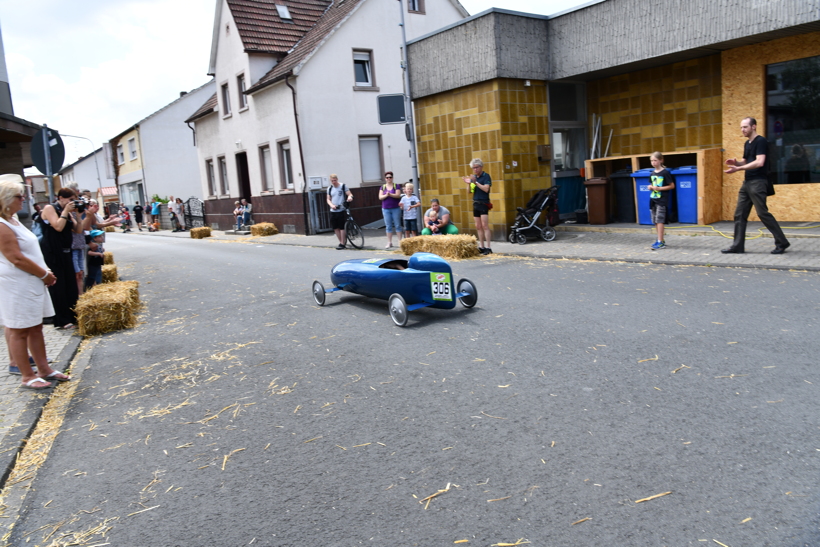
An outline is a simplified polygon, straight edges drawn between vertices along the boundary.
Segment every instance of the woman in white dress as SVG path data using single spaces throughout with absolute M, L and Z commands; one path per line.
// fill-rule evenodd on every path
M 9 350 L 21 372 L 23 388 L 40 390 L 52 387 L 51 381 L 67 381 L 71 377 L 52 369 L 47 362 L 45 344 L 42 331 L 43 319 L 54 315 L 54 309 L 47 288 L 56 282 L 56 277 L 47 267 L 36 236 L 16 219 L 16 213 L 22 209 L 25 198 L 25 189 L 21 175 L 0 175 L 0 296 L 0 321 L 9 331 Z M 31 354 L 37 366 L 37 373 L 30 367 L 27 350 Z

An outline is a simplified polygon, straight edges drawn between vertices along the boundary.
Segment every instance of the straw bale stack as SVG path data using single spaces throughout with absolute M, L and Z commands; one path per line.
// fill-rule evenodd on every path
M 401 251 L 406 255 L 409 256 L 417 252 L 427 252 L 436 254 L 444 258 L 449 258 L 454 259 L 475 257 L 479 255 L 476 237 L 472 235 L 461 234 L 457 235 L 452 235 L 420 236 L 403 239 L 400 244 Z
M 110 283 L 117 282 L 119 278 L 118 279 L 117 265 L 113 264 L 102 265 L 102 283 Z
M 137 314 L 141 305 L 139 295 L 137 281 L 124 281 L 97 285 L 85 292 L 79 299 L 75 308 L 79 334 L 83 336 L 91 336 L 128 328 L 134 328 L 137 324 Z
M 191 228 L 190 231 L 191 238 L 196 239 L 202 239 L 207 237 L 211 237 L 211 228 L 206 226 L 207 227 L 203 227 Z
M 107 226 L 103 228 L 105 232 L 109 232 L 113 233 L 116 232 L 115 227 L 113 226 Z
M 104 254 L 104 264 L 107 265 L 114 264 L 114 262 L 113 253 L 109 251 L 104 251 L 103 256 Z
M 272 223 L 258 223 L 260 224 L 255 224 L 250 227 L 252 237 L 253 236 L 269 236 L 278 234 L 279 232 L 278 228 Z

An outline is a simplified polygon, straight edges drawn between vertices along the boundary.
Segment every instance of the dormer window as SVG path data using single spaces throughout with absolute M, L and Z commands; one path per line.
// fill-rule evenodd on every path
M 279 17 L 283 20 L 292 21 L 292 17 L 289 11 L 287 6 L 278 4 L 274 4 L 277 10 Z

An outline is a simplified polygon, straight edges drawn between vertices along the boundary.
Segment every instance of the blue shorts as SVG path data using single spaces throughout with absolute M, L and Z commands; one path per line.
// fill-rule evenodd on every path
M 418 232 L 417 219 L 405 219 L 404 221 L 405 227 L 405 231 L 410 232 Z
M 74 268 L 75 273 L 79 272 L 84 271 L 84 251 L 77 249 L 72 249 L 72 260 Z

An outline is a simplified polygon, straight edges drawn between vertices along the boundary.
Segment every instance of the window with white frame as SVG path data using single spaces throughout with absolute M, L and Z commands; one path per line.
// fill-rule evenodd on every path
M 407 5 L 408 3 L 408 12 L 424 14 L 425 13 L 424 6 L 424 0 L 408 0 Z
M 137 153 L 136 142 L 135 138 L 132 138 L 128 139 L 128 144 L 129 154 L 130 160 L 134 160 L 137 159 Z
M 380 182 L 382 179 L 382 174 L 383 170 L 382 165 L 381 140 L 381 136 L 359 136 L 359 142 L 362 182 Z
M 118 143 L 117 148 L 117 154 L 118 164 L 121 165 L 125 163 L 125 159 L 123 145 Z
M 206 172 L 208 180 L 208 196 L 215 196 L 217 192 L 216 191 L 216 183 L 214 165 L 213 160 L 206 160 Z
M 372 53 L 369 51 L 354 51 L 353 54 L 355 81 L 355 85 L 358 87 L 375 87 L 372 68 Z
M 262 180 L 262 190 L 271 190 L 273 187 L 273 180 L 270 147 L 267 145 L 260 147 L 260 169 Z
M 219 174 L 221 193 L 223 195 L 229 195 L 229 184 L 227 163 L 225 157 L 218 157 Z
M 282 189 L 293 189 L 294 187 L 292 171 L 291 148 L 289 141 L 282 141 L 278 143 L 280 167 L 280 173 L 282 184 Z
M 222 105 L 222 111 L 223 117 L 227 116 L 231 114 L 230 98 L 229 87 L 227 83 L 221 85 Z
M 247 101 L 247 97 L 245 94 L 246 89 L 245 78 L 244 74 L 237 76 L 237 85 L 239 97 L 239 104 L 240 110 L 247 108 L 248 104 Z
M 277 12 L 281 19 L 284 21 L 292 22 L 292 17 L 289 11 L 288 7 L 282 4 L 274 4 L 277 10 Z

